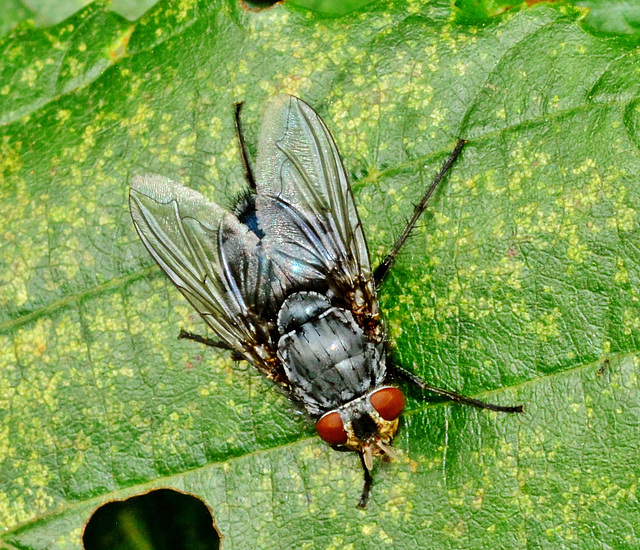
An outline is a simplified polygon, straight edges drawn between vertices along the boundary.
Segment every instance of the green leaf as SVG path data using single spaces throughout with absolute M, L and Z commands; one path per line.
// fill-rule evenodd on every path
M 32 18 L 37 26 L 49 26 L 56 25 L 75 14 L 84 7 L 95 0 L 0 0 L 0 6 L 3 10 L 3 17 L 0 23 L 0 37 L 18 22 L 28 18 Z M 112 0 L 108 2 L 97 0 L 107 8 L 131 20 L 135 20 L 141 16 L 159 0 Z
M 9 32 L 19 23 L 29 17 L 30 12 L 23 4 L 20 0 L 2 0 L 0 3 L 0 7 L 2 10 L 2 18 L 0 18 L 0 38 Z
M 589 14 L 585 20 L 585 24 L 601 32 L 619 35 L 627 35 L 632 38 L 637 42 L 640 38 L 640 3 L 636 0 L 581 0 L 579 4 L 589 8 Z
M 59 2 L 50 0 L 23 0 L 24 4 L 28 6 L 31 11 L 36 15 L 35 19 L 38 25 L 45 26 L 58 24 L 74 14 L 94 0 L 67 0 L 63 2 Z
M 543 4 L 506 14 L 479 27 L 456 25 L 448 2 L 401 1 L 372 4 L 341 18 L 329 19 L 283 5 L 253 13 L 230 1 L 204 2 L 164 1 L 133 24 L 94 4 L 52 29 L 23 29 L 3 41 L 0 74 L 0 520 L 5 544 L 24 549 L 81 548 L 82 527 L 100 504 L 166 486 L 193 494 L 206 501 L 224 538 L 222 548 L 637 548 L 640 397 L 639 226 L 640 65 L 637 51 L 587 33 L 579 26 L 583 10 Z M 133 173 L 152 171 L 183 182 L 228 206 L 245 186 L 234 134 L 233 103 L 244 99 L 243 124 L 253 153 L 265 99 L 283 90 L 306 99 L 328 123 L 343 154 L 375 263 L 384 256 L 458 136 L 470 141 L 381 289 L 381 300 L 397 362 L 430 382 L 502 404 L 525 403 L 525 415 L 504 415 L 425 400 L 412 390 L 396 444 L 399 460 L 375 465 L 373 494 L 367 511 L 355 509 L 363 477 L 354 454 L 333 452 L 315 436 L 312 425 L 247 364 L 176 338 L 180 327 L 205 333 L 204 325 L 154 264 L 134 232 L 127 208 L 128 181 Z
M 343 15 L 356 10 L 369 4 L 374 0 L 288 0 L 288 5 L 293 5 L 321 14 L 330 16 Z M 244 2 L 249 5 L 252 2 Z

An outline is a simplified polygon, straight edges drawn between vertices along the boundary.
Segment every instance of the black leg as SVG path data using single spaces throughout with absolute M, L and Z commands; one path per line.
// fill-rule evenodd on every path
M 417 376 L 394 364 L 390 364 L 390 368 L 392 373 L 423 390 L 442 396 L 459 403 L 474 406 L 480 408 L 501 412 L 514 413 L 520 413 L 524 412 L 524 405 L 512 406 L 501 406 L 488 403 L 472 398 L 444 389 L 435 387 L 425 383 Z
M 249 185 L 254 192 L 256 191 L 256 184 L 250 162 L 244 138 L 241 127 L 240 116 L 241 110 L 244 103 L 242 102 L 235 103 L 235 119 L 238 139 L 240 148 L 241 156 L 245 172 L 245 176 Z
M 372 483 L 372 477 L 370 472 L 365 464 L 363 453 L 359 453 L 361 463 L 364 473 L 364 483 L 362 492 L 360 500 L 356 507 L 360 508 L 365 509 L 370 495 Z
M 414 227 L 418 219 L 425 210 L 428 200 L 460 154 L 467 140 L 459 139 L 454 149 L 445 162 L 437 175 L 420 202 L 415 208 L 412 216 L 400 237 L 396 241 L 391 251 L 374 271 L 374 280 L 377 287 L 382 282 L 394 260 L 396 255 L 404 244 Z
M 235 349 L 224 342 L 216 341 L 181 329 L 178 339 L 186 339 L 195 341 L 205 345 L 222 349 L 229 350 Z
M 231 351 L 231 358 L 235 361 L 241 361 L 247 359 L 242 354 L 226 343 L 207 338 L 194 333 L 188 332 L 181 329 L 178 339 L 188 339 L 208 346 Z

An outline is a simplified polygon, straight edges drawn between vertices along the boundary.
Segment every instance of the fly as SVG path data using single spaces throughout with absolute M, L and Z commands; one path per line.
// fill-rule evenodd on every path
M 424 390 L 464 404 L 502 412 L 522 412 L 522 406 L 497 406 L 429 385 L 390 360 L 384 324 L 379 311 L 377 290 L 436 188 L 460 154 L 466 141 L 460 139 L 416 208 L 408 224 L 381 265 L 372 270 L 367 244 L 338 149 L 325 124 L 309 105 L 294 96 L 278 95 L 268 103 L 259 138 L 255 175 L 252 170 L 240 126 L 240 103 L 235 112 L 240 149 L 249 190 L 232 211 L 224 209 L 195 191 L 157 174 L 133 178 L 130 193 L 130 209 L 137 232 L 156 262 L 206 322 L 216 339 L 181 331 L 180 337 L 231 351 L 233 358 L 247 360 L 315 418 L 318 435 L 335 449 L 355 451 L 359 455 L 364 471 L 364 485 L 358 506 L 364 508 L 369 497 L 374 456 L 396 456 L 391 445 L 406 401 L 402 392 L 393 382 L 402 379 Z

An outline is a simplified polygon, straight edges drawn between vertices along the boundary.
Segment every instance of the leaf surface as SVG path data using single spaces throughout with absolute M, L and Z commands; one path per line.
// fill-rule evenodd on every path
M 80 548 L 82 527 L 100 503 L 167 486 L 200 496 L 211 508 L 225 548 L 515 548 L 637 547 L 638 470 L 640 284 L 638 207 L 640 77 L 637 51 L 587 33 L 580 25 L 581 10 L 546 5 L 510 12 L 481 27 L 457 26 L 448 3 L 411 1 L 371 4 L 341 18 L 327 19 L 282 4 L 258 13 L 222 2 L 163 2 L 134 24 L 93 4 L 53 29 L 23 29 L 4 39 L 0 61 L 0 447 L 0 524 L 5 544 L 22 549 Z M 180 327 L 202 333 L 205 326 L 155 266 L 133 230 L 127 204 L 128 182 L 134 173 L 156 172 L 194 187 L 222 205 L 231 205 L 245 185 L 234 134 L 233 102 L 245 100 L 243 124 L 253 154 L 265 99 L 280 91 L 299 95 L 316 109 L 333 132 L 350 176 L 375 266 L 383 258 L 458 136 L 470 141 L 383 285 L 380 296 L 397 362 L 434 384 L 505 404 L 525 403 L 524 416 L 502 415 L 425 400 L 412 390 L 398 438 L 399 461 L 375 464 L 373 496 L 367 511 L 356 510 L 362 475 L 355 455 L 333 452 L 317 438 L 307 420 L 248 365 L 176 338 Z

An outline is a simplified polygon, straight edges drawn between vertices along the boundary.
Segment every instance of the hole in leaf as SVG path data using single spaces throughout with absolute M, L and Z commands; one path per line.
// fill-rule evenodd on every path
M 242 4 L 250 10 L 254 11 L 258 11 L 263 10 L 269 8 L 283 0 L 241 0 Z
M 359 9 L 369 4 L 374 2 L 374 0 L 240 0 L 243 5 L 248 9 L 252 11 L 260 11 L 269 8 L 278 3 L 286 1 L 290 5 L 306 10 L 317 13 L 318 15 L 330 17 L 341 16 Z M 536 0 L 527 0 L 531 2 Z
M 210 511 L 203 501 L 193 496 L 168 489 L 160 489 L 124 500 L 107 503 L 96 510 L 85 527 L 83 538 L 84 550 L 138 550 L 142 548 L 157 550 L 217 550 L 220 546 L 220 535 L 216 528 Z

